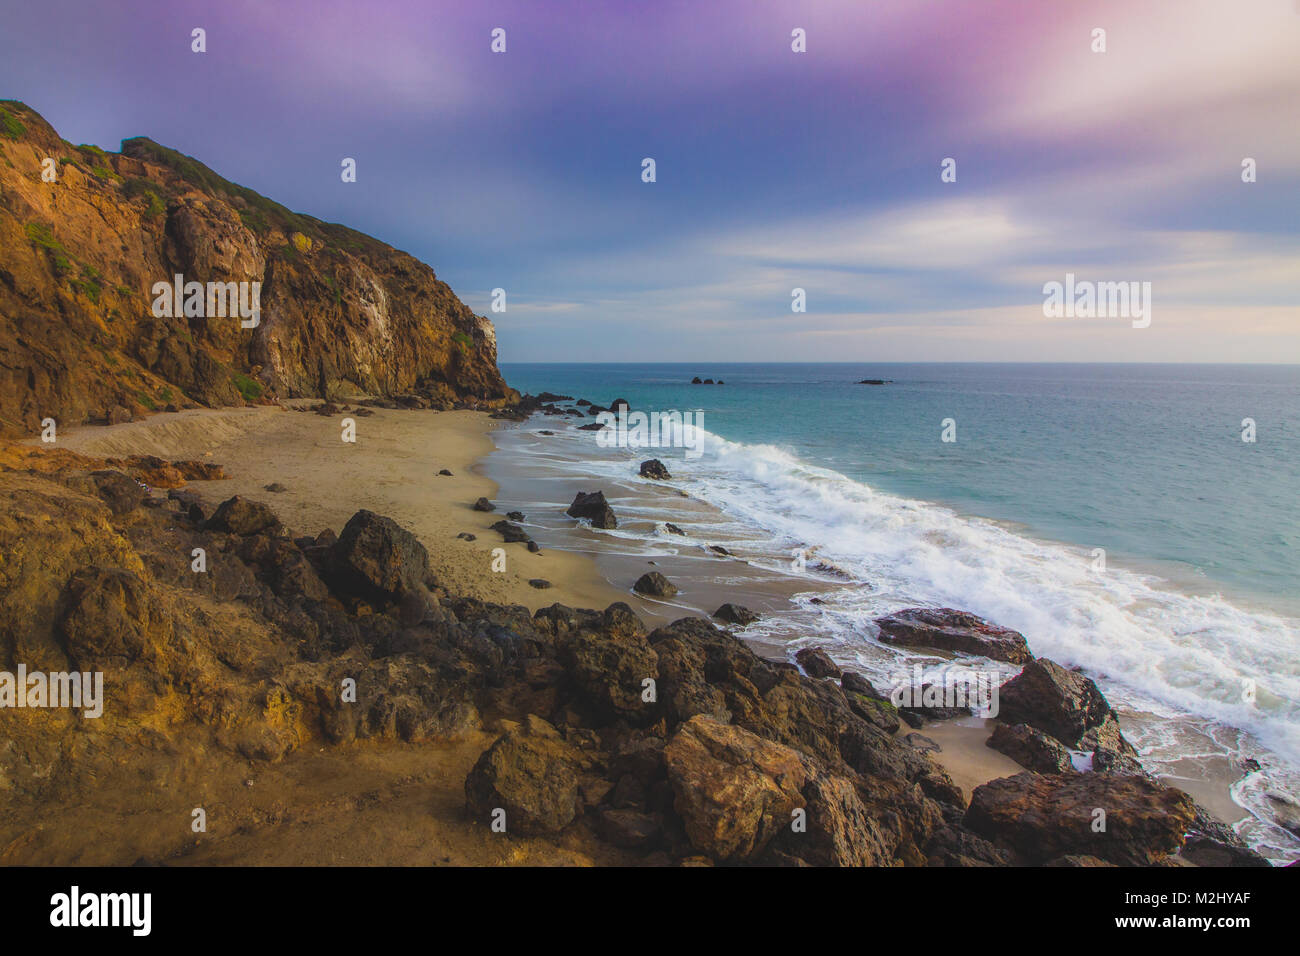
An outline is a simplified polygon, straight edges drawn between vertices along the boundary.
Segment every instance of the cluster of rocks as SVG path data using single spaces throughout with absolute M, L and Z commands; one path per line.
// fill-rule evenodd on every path
M 700 377 L 696 376 L 691 380 L 691 384 L 698 385 L 698 384 L 713 385 L 722 385 L 726 383 L 722 379 L 715 380 L 710 378 L 702 380 Z
M 464 780 L 468 819 L 496 840 L 531 834 L 607 843 L 649 863 L 803 865 L 991 865 L 1032 862 L 1164 862 L 1193 833 L 1200 852 L 1239 862 L 1251 857 L 1203 822 L 1187 795 L 1125 770 L 1029 773 L 979 787 L 970 803 L 930 756 L 898 735 L 899 715 L 867 680 L 840 669 L 822 653 L 801 653 L 798 664 L 764 661 L 727 630 L 694 616 L 651 630 L 622 602 L 597 612 L 554 605 L 534 612 L 447 593 L 433 577 L 423 544 L 392 520 L 362 509 L 337 533 L 291 538 L 267 505 L 235 495 L 210 512 L 190 490 L 174 490 L 154 509 L 120 493 L 135 480 L 110 470 L 6 475 L 0 503 L 0 544 L 8 587 L 0 593 L 0 650 L 11 656 L 18 647 L 31 667 L 109 671 L 128 694 L 115 696 L 93 733 L 73 717 L 14 724 L 0 761 L 11 806 L 73 800 L 148 746 L 182 755 L 213 747 L 256 761 L 275 761 L 296 750 L 376 737 L 415 744 L 493 727 L 498 733 Z M 1018 725 L 1080 741 L 1112 739 L 1113 712 L 1089 689 L 1040 662 L 1004 695 Z M 355 703 L 342 701 L 337 688 L 346 676 L 361 690 Z M 717 618 L 744 623 L 752 612 L 724 604 Z M 1106 807 L 1108 826 L 1102 835 L 1091 826 L 1093 807 Z M 206 573 L 195 573 L 189 561 L 197 547 L 209 555 Z M 506 834 L 489 830 L 503 812 Z

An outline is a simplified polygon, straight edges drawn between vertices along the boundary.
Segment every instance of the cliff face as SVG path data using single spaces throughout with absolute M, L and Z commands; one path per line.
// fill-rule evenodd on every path
M 170 406 L 235 405 L 279 397 L 419 394 L 433 407 L 499 407 L 518 399 L 497 370 L 495 332 L 487 319 L 474 314 L 427 265 L 366 235 L 292 212 L 246 188 L 229 183 L 195 160 L 143 138 L 124 141 L 119 155 L 65 142 L 34 110 L 13 101 L 0 101 L 0 435 L 31 434 L 47 416 L 62 425 L 131 417 Z M 178 273 L 189 283 L 261 283 L 259 323 L 246 329 L 238 315 L 154 315 L 154 283 L 171 282 Z

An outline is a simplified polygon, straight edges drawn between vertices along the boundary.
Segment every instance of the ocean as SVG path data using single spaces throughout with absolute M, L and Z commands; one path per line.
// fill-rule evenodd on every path
M 845 364 L 501 364 L 507 382 L 523 392 L 559 392 L 605 405 L 621 397 L 637 410 L 699 412 L 705 435 L 702 454 L 688 457 L 681 448 L 598 449 L 593 435 L 556 419 L 534 419 L 511 440 L 514 454 L 545 454 L 548 466 L 591 475 L 626 475 L 631 462 L 658 456 L 681 487 L 725 516 L 759 564 L 819 579 L 821 600 L 794 604 L 751 630 L 772 640 L 815 634 L 840 660 L 884 667 L 867 625 L 872 617 L 918 603 L 962 608 L 1024 632 L 1034 653 L 1089 673 L 1119 709 L 1147 767 L 1177 779 L 1203 772 L 1232 777 L 1232 798 L 1246 813 L 1238 830 L 1273 859 L 1300 859 L 1300 840 L 1276 824 L 1278 804 L 1300 800 L 1300 474 L 1300 366 L 993 364 Z M 565 444 L 538 449 L 537 428 L 555 429 Z M 816 568 L 788 569 L 789 555 L 816 554 Z M 645 533 L 646 554 L 662 542 L 662 533 Z M 692 385 L 696 376 L 726 384 Z

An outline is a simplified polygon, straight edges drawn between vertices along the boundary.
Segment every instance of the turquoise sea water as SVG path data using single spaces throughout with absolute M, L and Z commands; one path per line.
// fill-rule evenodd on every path
M 1191 760 L 1240 768 L 1257 759 L 1264 767 L 1234 784 L 1233 798 L 1253 815 L 1243 834 L 1277 860 L 1300 858 L 1300 843 L 1274 823 L 1278 794 L 1300 805 L 1300 587 L 1300 366 L 834 364 L 800 365 L 506 365 L 501 368 L 511 386 L 536 394 L 544 389 L 607 405 L 618 397 L 643 411 L 702 411 L 703 454 L 689 458 L 681 448 L 597 452 L 592 432 L 572 432 L 574 466 L 595 474 L 628 475 L 640 458 L 660 457 L 681 487 L 748 529 L 777 557 L 807 549 L 843 573 L 846 582 L 823 602 L 791 613 L 791 637 L 808 629 L 848 655 L 872 640 L 871 618 L 916 603 L 964 608 L 1025 633 L 1035 653 L 1086 671 L 1125 713 L 1147 766 L 1176 777 Z M 1255 442 L 1243 442 L 1243 419 L 1254 421 Z M 956 442 L 941 441 L 946 419 L 955 424 Z M 723 379 L 724 385 L 691 385 L 693 377 Z M 887 379 L 887 385 L 858 385 L 859 379 Z M 757 625 L 780 632 L 778 617 Z

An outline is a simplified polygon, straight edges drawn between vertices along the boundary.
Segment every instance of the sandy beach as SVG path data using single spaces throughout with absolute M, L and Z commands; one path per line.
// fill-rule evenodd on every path
M 612 548 L 562 515 L 530 516 L 550 540 L 562 540 L 565 548 L 546 547 L 535 555 L 521 543 L 505 544 L 490 526 L 515 506 L 504 501 L 490 514 L 471 508 L 479 496 L 494 501 L 499 487 L 484 473 L 483 459 L 495 449 L 492 433 L 501 423 L 478 411 L 441 412 L 374 409 L 371 416 L 325 416 L 303 410 L 309 401 L 278 406 L 184 411 L 119 425 L 81 428 L 59 435 L 58 448 L 99 458 L 149 454 L 171 459 L 199 459 L 222 464 L 228 478 L 217 481 L 192 481 L 188 486 L 212 506 L 236 494 L 265 502 L 275 509 L 292 534 L 313 535 L 328 527 L 337 533 L 359 508 L 389 516 L 417 535 L 429 551 L 431 567 L 446 590 L 496 603 L 522 605 L 533 611 L 557 602 L 571 606 L 601 608 L 623 600 L 651 625 L 698 613 L 730 599 L 768 611 L 788 604 L 791 589 L 759 569 L 745 568 L 745 579 L 728 582 L 730 561 L 694 553 L 658 556 L 655 567 L 683 585 L 683 594 L 670 602 L 650 600 L 610 583 L 648 570 L 646 558 Z M 921 732 L 942 747 L 934 756 L 966 794 L 986 781 L 1021 771 L 1020 766 L 984 745 L 987 729 L 939 722 L 928 724 Z M 714 520 L 705 507 L 668 488 L 637 489 L 629 485 L 606 489 L 616 503 L 635 493 L 671 518 L 684 509 L 698 522 Z M 752 645 L 762 657 L 785 660 L 785 646 L 759 640 Z M 356 444 L 340 441 L 342 420 L 351 417 L 356 421 Z M 505 548 L 507 570 L 491 571 L 495 548 Z M 528 582 L 544 579 L 553 586 L 540 590 Z M 476 536 L 473 542 L 456 537 L 464 531 Z

